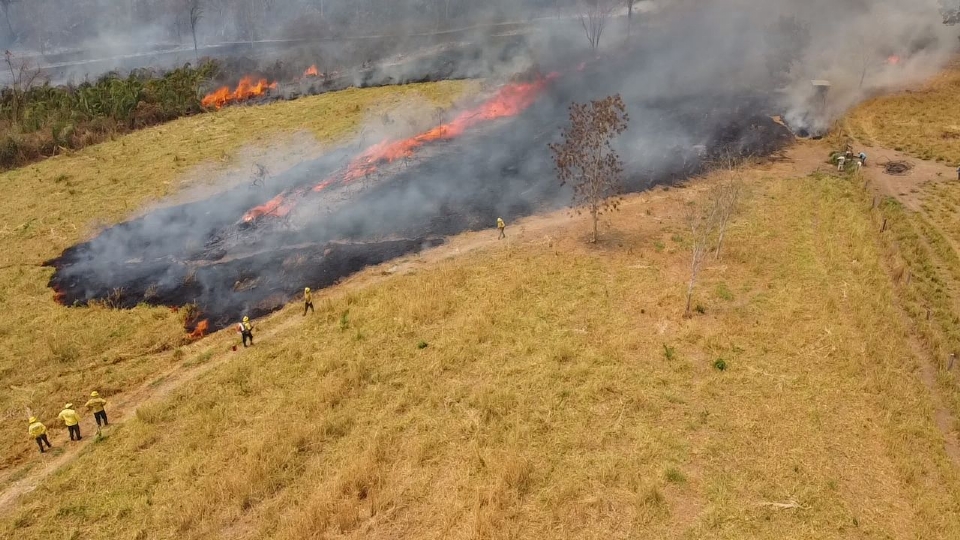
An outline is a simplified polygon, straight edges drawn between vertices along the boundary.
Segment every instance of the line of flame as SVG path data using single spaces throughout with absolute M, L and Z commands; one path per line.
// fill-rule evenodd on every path
M 269 91 L 278 87 L 277 82 L 269 82 L 265 79 L 254 80 L 252 76 L 246 76 L 240 80 L 236 88 L 232 90 L 228 87 L 224 86 L 206 95 L 201 101 L 202 107 L 219 109 L 228 104 L 240 102 L 256 97 L 264 95 Z
M 319 192 L 335 184 L 347 184 L 375 173 L 380 165 L 410 158 L 427 143 L 457 138 L 472 127 L 482 123 L 501 118 L 516 116 L 531 106 L 543 92 L 552 80 L 558 77 L 559 73 L 552 73 L 533 82 L 508 84 L 503 86 L 490 98 L 474 109 L 462 112 L 451 121 L 409 138 L 378 143 L 357 156 L 344 168 L 314 186 L 310 191 Z M 242 217 L 246 223 L 262 217 L 285 217 L 296 205 L 296 200 L 306 192 L 301 189 L 293 192 L 285 191 L 265 203 L 250 210 Z

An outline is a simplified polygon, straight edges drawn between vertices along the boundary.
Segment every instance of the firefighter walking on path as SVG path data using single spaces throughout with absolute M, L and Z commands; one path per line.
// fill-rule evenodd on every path
M 248 340 L 249 342 L 249 346 L 253 345 L 252 325 L 248 316 L 244 316 L 241 323 L 238 326 L 238 331 L 241 335 L 244 348 L 248 347 Z
M 106 412 L 105 411 L 106 400 L 102 399 L 96 390 L 91 393 L 91 399 L 85 404 L 86 408 L 93 411 L 98 428 L 109 425 Z
M 82 440 L 79 423 L 81 418 L 73 408 L 73 404 L 67 403 L 59 415 L 59 417 L 67 427 L 69 431 L 71 441 L 75 440 L 77 441 Z
M 503 219 L 499 217 L 498 216 L 497 223 L 497 227 L 499 231 L 499 235 L 498 240 L 506 238 L 505 233 L 505 223 Z
M 312 294 L 311 289 L 308 287 L 304 289 L 304 311 L 303 315 L 306 316 L 308 308 L 312 314 L 314 311 L 314 306 L 312 302 Z
M 47 437 L 47 428 L 35 417 L 29 417 L 29 426 L 28 431 L 30 436 L 34 438 L 40 449 L 40 453 L 45 453 L 44 443 L 48 449 L 53 448 Z

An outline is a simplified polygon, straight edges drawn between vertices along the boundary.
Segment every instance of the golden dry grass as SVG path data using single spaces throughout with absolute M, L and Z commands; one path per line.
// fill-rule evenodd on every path
M 886 235 L 887 253 L 893 275 L 905 307 L 926 347 L 931 353 L 938 371 L 937 378 L 955 420 L 960 417 L 960 381 L 957 376 L 960 360 L 955 361 L 951 371 L 950 354 L 960 354 L 960 319 L 956 316 L 960 308 L 960 254 L 960 228 L 957 223 L 957 212 L 960 207 L 960 185 L 954 182 L 928 183 L 922 190 L 923 200 L 920 212 L 911 212 L 893 200 L 885 201 L 878 214 L 887 221 L 890 232 Z M 960 430 L 960 424 L 951 427 Z
M 959 60 L 921 89 L 874 98 L 862 104 L 849 114 L 842 124 L 849 133 L 864 143 L 883 146 L 912 154 L 919 158 L 960 165 L 960 62 Z
M 372 283 L 324 293 L 315 316 L 301 318 L 295 305 L 263 323 L 264 339 L 220 368 L 148 407 L 21 500 L 14 512 L 0 520 L 5 536 L 20 538 L 404 538 L 960 538 L 960 476 L 946 455 L 890 283 L 881 262 L 882 247 L 860 190 L 833 178 L 776 179 L 756 173 L 748 183 L 751 194 L 729 237 L 725 258 L 706 267 L 695 300 L 706 314 L 682 319 L 687 238 L 677 216 L 698 190 L 673 190 L 631 199 L 613 219 L 606 245 L 586 248 L 583 220 L 527 233 L 511 227 L 511 240 L 462 256 Z M 721 357 L 729 367 L 723 373 L 712 366 Z
M 123 312 L 100 308 L 68 309 L 56 305 L 46 284 L 52 271 L 38 265 L 91 234 L 102 224 L 118 222 L 148 203 L 181 190 L 198 166 L 212 171 L 238 161 L 249 146 L 283 142 L 283 138 L 293 132 L 314 134 L 318 146 L 349 136 L 372 117 L 401 103 L 424 102 L 433 106 L 447 106 L 479 86 L 473 82 L 444 83 L 347 91 L 260 107 L 234 107 L 212 114 L 186 118 L 26 167 L 0 174 L 5 191 L 0 201 L 0 308 L 6 317 L 0 328 L 0 412 L 6 420 L 0 427 L 0 469 L 8 471 L 10 467 L 33 457 L 36 450 L 22 444 L 28 408 L 52 426 L 60 406 L 68 400 L 79 404 L 94 387 L 107 396 L 132 387 L 188 359 L 171 351 L 183 342 L 183 333 L 177 316 L 164 309 L 144 308 Z

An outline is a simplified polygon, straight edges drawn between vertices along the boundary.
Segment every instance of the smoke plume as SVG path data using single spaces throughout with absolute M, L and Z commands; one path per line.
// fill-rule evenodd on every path
M 457 55 L 456 71 L 500 74 L 501 88 L 460 110 L 422 121 L 422 127 L 371 125 L 368 134 L 380 129 L 384 141 L 358 140 L 296 165 L 256 189 L 225 178 L 226 187 L 214 197 L 158 209 L 105 231 L 50 262 L 57 270 L 50 282 L 65 305 L 106 299 L 123 308 L 142 302 L 177 305 L 195 302 L 216 329 L 244 314 L 259 315 L 279 308 L 305 286 L 324 287 L 361 268 L 440 243 L 449 234 L 492 227 L 498 216 L 510 220 L 568 204 L 571 193 L 556 182 L 547 146 L 567 120 L 568 103 L 620 93 L 629 108 L 631 127 L 616 143 L 626 163 L 626 187 L 630 192 L 692 176 L 729 157 L 765 156 L 788 144 L 792 135 L 770 117 L 781 114 L 796 132 L 817 134 L 839 115 L 865 97 L 921 81 L 947 62 L 957 39 L 943 24 L 936 0 L 770 2 L 757 0 L 722 0 L 705 5 L 682 2 L 647 12 L 626 37 L 626 17 L 609 18 L 600 51 L 591 50 L 576 18 L 564 17 L 537 21 L 521 47 L 501 48 L 492 64 L 489 56 Z M 829 81 L 829 91 L 819 94 L 812 80 Z M 512 71 L 525 71 L 523 80 L 507 80 Z

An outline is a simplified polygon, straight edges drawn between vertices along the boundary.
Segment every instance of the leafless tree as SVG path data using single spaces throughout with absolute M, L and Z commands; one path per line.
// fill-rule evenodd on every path
M 692 298 L 699 274 L 707 254 L 711 248 L 717 227 L 717 205 L 711 201 L 705 204 L 699 203 L 691 203 L 687 210 L 686 222 L 691 235 L 691 257 L 690 278 L 688 284 L 684 317 L 692 316 Z
M 637 0 L 625 0 L 627 9 L 627 34 L 629 39 L 632 28 L 632 19 L 634 8 L 634 4 L 635 6 Z
M 12 120 L 14 124 L 19 124 L 23 117 L 27 99 L 27 92 L 38 82 L 41 77 L 41 71 L 37 68 L 31 65 L 29 61 L 17 59 L 8 49 L 4 54 L 4 61 L 11 76 L 11 82 L 10 89 L 12 93 Z
M 190 4 L 189 17 L 191 32 L 195 51 L 195 55 L 199 60 L 197 36 L 197 25 L 203 16 L 203 7 L 200 0 L 191 0 Z
M 712 188 L 710 198 L 716 206 L 717 232 L 717 242 L 714 256 L 718 261 L 721 257 L 721 252 L 726 230 L 728 225 L 739 209 L 740 202 L 743 186 L 738 169 L 732 169 L 732 178 L 719 183 Z
M 616 196 L 620 194 L 623 163 L 612 145 L 612 140 L 626 130 L 629 119 L 622 97 L 618 94 L 583 104 L 573 103 L 570 108 L 570 125 L 561 132 L 562 142 L 548 145 L 554 156 L 557 174 L 561 184 L 571 183 L 573 187 L 573 206 L 579 210 L 585 209 L 591 214 L 593 229 L 592 242 L 597 242 L 599 216 L 605 211 L 616 210 L 620 201 Z
M 606 25 L 607 20 L 613 9 L 614 4 L 609 0 L 582 0 L 580 13 L 579 17 L 581 25 L 590 44 L 593 49 L 599 49 L 601 38 Z
M 15 40 L 17 37 L 11 22 L 9 11 L 11 5 L 18 2 L 20 0 L 0 0 L 0 9 L 3 13 L 7 28 L 11 41 Z

